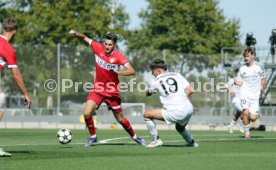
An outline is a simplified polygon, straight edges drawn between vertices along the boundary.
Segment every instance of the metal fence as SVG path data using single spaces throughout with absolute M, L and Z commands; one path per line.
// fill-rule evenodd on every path
M 55 109 L 37 108 L 30 111 L 25 109 L 5 109 L 5 115 L 0 125 L 1 128 L 63 128 L 80 129 L 85 128 L 85 124 L 82 115 L 81 115 L 83 108 L 78 108 L 72 109 L 64 108 L 60 109 L 60 113 L 58 115 Z M 210 130 L 215 129 L 222 130 L 226 130 L 228 123 L 231 121 L 234 111 L 232 108 L 214 108 L 194 108 L 194 112 L 188 126 L 191 128 L 201 130 Z M 123 109 L 124 113 L 131 123 L 135 125 L 139 125 L 143 129 L 147 129 L 143 118 L 143 113 L 145 109 L 145 103 L 123 103 Z M 260 115 L 258 124 L 264 124 L 267 128 L 268 131 L 276 131 L 276 107 L 261 107 L 260 111 Z M 101 109 L 97 111 L 97 126 L 100 128 L 110 128 L 112 124 L 117 124 L 116 120 L 111 112 L 107 108 L 104 103 Z M 169 129 L 173 128 L 171 126 L 167 126 L 164 122 L 158 121 L 157 122 L 158 125 L 163 125 Z

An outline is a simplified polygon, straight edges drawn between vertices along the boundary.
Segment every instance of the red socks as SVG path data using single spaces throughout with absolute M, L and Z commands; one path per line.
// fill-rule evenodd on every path
M 125 118 L 122 124 L 121 122 L 121 124 L 123 127 L 128 133 L 131 137 L 133 137 L 135 133 L 134 132 L 134 131 L 131 126 L 128 120 L 128 119 Z M 91 136 L 95 135 L 96 133 L 93 120 L 92 118 L 88 118 L 90 119 L 85 119 L 86 124 L 88 128 L 89 132 Z
M 131 126 L 128 120 L 128 119 L 125 118 L 122 124 L 121 122 L 121 124 L 123 127 L 128 133 L 131 137 L 133 137 L 135 133 L 134 132 L 134 131 Z
M 93 120 L 91 116 L 89 119 L 85 119 L 86 124 L 88 129 L 91 136 L 95 135 L 96 133 Z

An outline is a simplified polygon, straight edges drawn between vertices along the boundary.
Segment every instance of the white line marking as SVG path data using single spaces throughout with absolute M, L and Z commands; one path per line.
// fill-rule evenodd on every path
M 253 138 L 249 139 L 239 138 L 222 138 L 218 139 L 194 139 L 198 142 L 213 142 L 218 141 L 216 142 L 231 141 L 242 141 L 259 140 L 276 140 L 276 138 Z M 65 145 L 59 144 L 58 142 L 56 143 L 49 143 L 31 144 L 14 144 L 0 145 L 0 147 L 4 147 L 21 146 L 47 146 L 52 145 L 50 146 L 58 145 L 63 146 L 78 145 L 82 145 L 85 143 L 72 143 Z M 131 138 L 128 136 L 126 137 L 111 138 L 107 139 L 101 140 L 97 143 L 93 144 L 96 145 L 103 144 L 107 144 L 111 142 L 113 143 L 111 144 L 115 144 L 119 142 L 112 142 L 113 141 L 127 139 Z M 185 142 L 184 140 L 166 140 L 168 141 L 164 141 L 164 143 L 170 143 Z M 128 142 L 131 143 L 135 143 L 134 141 L 132 142 Z
M 98 142 L 104 144 L 109 142 L 112 141 L 116 140 L 127 139 L 131 137 L 120 137 L 118 138 L 113 138 L 102 140 L 101 140 Z

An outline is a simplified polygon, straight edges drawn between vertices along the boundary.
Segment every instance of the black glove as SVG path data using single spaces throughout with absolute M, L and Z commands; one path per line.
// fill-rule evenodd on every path
M 153 93 L 149 90 L 146 91 L 146 96 L 151 96 L 152 94 Z

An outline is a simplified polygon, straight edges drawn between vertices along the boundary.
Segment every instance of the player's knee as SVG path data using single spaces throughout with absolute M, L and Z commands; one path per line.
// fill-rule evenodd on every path
M 249 117 L 249 113 L 250 114 L 248 110 L 244 110 L 246 111 L 243 111 L 243 117 Z
M 185 126 L 182 126 L 177 123 L 175 125 L 175 129 L 180 133 L 184 131 L 185 130 Z
M 91 117 L 91 113 L 90 113 L 86 111 L 84 111 L 83 114 L 84 118 L 87 119 Z
M 143 113 L 143 117 L 146 119 L 149 118 L 150 115 L 148 111 L 146 111 Z
M 243 119 L 243 115 L 240 115 L 239 119 L 240 118 L 242 121 Z
M 118 123 L 123 124 L 124 123 L 124 119 L 120 118 L 117 119 Z
M 238 110 L 236 112 L 236 116 L 239 117 L 240 117 L 243 112 L 244 111 Z
M 256 115 L 252 115 L 250 118 L 251 121 L 254 122 L 257 120 L 257 116 Z

